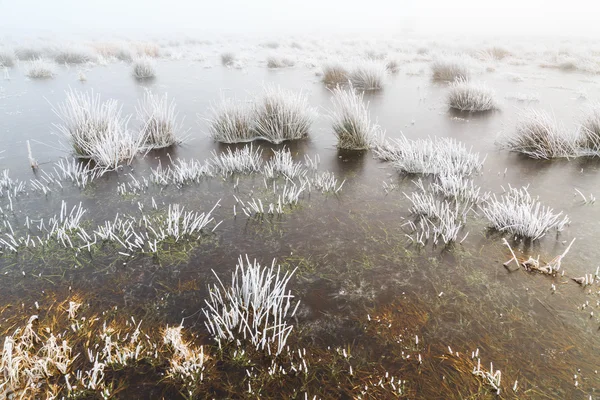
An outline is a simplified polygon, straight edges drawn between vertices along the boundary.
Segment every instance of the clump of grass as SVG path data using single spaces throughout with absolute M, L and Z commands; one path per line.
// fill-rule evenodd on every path
M 500 46 L 493 46 L 486 49 L 481 52 L 481 55 L 486 58 L 490 58 L 496 60 L 501 60 L 511 55 L 510 51 L 504 47 Z
M 443 81 L 453 81 L 457 79 L 469 80 L 471 74 L 468 63 L 462 58 L 456 56 L 452 57 L 440 58 L 432 62 L 431 66 L 433 79 Z
M 182 121 L 178 121 L 178 114 L 175 110 L 176 106 L 174 100 L 168 101 L 168 96 L 166 93 L 162 96 L 154 95 L 150 91 L 146 91 L 143 101 L 139 103 L 136 109 L 138 121 L 142 124 L 141 133 L 145 145 L 149 148 L 162 148 L 171 146 L 182 142 L 183 138 L 180 135 L 182 128 Z
M 596 155 L 600 154 L 600 103 L 596 103 L 591 106 L 581 125 L 581 131 L 580 146 L 583 152 L 589 152 Z
M 500 139 L 501 146 L 510 150 L 528 155 L 530 157 L 538 159 L 546 159 L 575 157 L 578 153 L 578 144 L 580 137 L 576 131 L 568 130 L 561 124 L 557 122 L 554 116 L 544 111 L 530 109 L 522 111 L 516 126 L 514 133 L 505 135 Z
M 358 63 L 353 67 L 350 73 L 349 78 L 353 86 L 358 89 L 365 90 L 377 90 L 382 89 L 386 74 L 386 68 L 381 62 L 365 60 Z
M 94 43 L 93 46 L 96 49 L 97 53 L 106 58 L 114 58 L 121 61 L 132 62 L 134 57 L 133 52 L 128 43 L 122 42 L 108 42 L 106 43 Z
M 252 263 L 247 255 L 244 260 L 240 255 L 235 271 L 232 275 L 231 286 L 226 287 L 213 270 L 219 284 L 209 289 L 209 299 L 203 312 L 207 318 L 206 327 L 220 346 L 222 341 L 226 342 L 247 340 L 259 350 L 266 350 L 268 354 L 279 355 L 285 348 L 286 342 L 294 326 L 288 324 L 287 319 L 293 317 L 298 307 L 299 301 L 292 310 L 294 296 L 286 288 L 288 283 L 295 271 L 281 275 L 279 266 L 275 270 L 275 259 L 270 268 L 263 268 L 255 259 Z
M 226 52 L 221 54 L 221 63 L 225 66 L 230 67 L 234 65 L 236 58 L 234 54 L 230 52 Z
M 349 78 L 349 74 L 347 70 L 341 64 L 337 63 L 331 63 L 325 64 L 322 68 L 322 81 L 327 85 L 342 85 L 348 83 Z
M 253 111 L 253 130 L 256 137 L 275 143 L 280 143 L 286 140 L 294 140 L 303 138 L 307 136 L 315 114 L 315 110 L 308 106 L 308 101 L 306 96 L 300 92 L 297 93 L 283 89 L 278 86 L 266 86 L 262 97 L 255 103 Z
M 291 59 L 283 57 L 268 56 L 267 61 L 267 67 L 270 68 L 274 69 L 281 68 L 292 67 L 295 65 L 295 61 Z
M 375 143 L 374 148 L 375 156 L 379 159 L 392 162 L 394 166 L 399 172 L 411 174 L 419 174 L 439 176 L 444 175 L 467 176 L 481 171 L 484 161 L 480 157 L 478 153 L 474 153 L 463 144 L 451 138 L 441 138 L 437 137 L 424 139 L 411 140 L 402 134 L 399 138 L 388 140 L 381 137 Z
M 337 87 L 332 91 L 333 95 L 332 100 L 334 108 L 330 115 L 333 125 L 333 129 L 338 141 L 338 148 L 357 150 L 364 150 L 369 149 L 379 131 L 379 126 L 375 124 L 371 121 L 368 106 L 363 100 L 364 93 L 358 93 L 351 87 L 347 90 Z
M 26 76 L 32 79 L 46 79 L 54 77 L 56 74 L 56 65 L 53 61 L 46 59 L 39 58 L 29 62 L 26 67 L 25 72 Z
M 79 46 L 67 45 L 58 49 L 56 53 L 54 58 L 57 63 L 64 64 L 80 64 L 93 61 L 97 58 L 91 49 L 85 47 Z
M 133 74 L 135 78 L 141 80 L 154 78 L 156 76 L 155 63 L 151 58 L 147 57 L 140 57 L 133 61 Z
M 9 68 L 14 66 L 16 56 L 14 50 L 10 48 L 6 48 L 2 47 L 1 49 L 0 47 L 0 66 L 6 67 L 10 67 Z
M 463 111 L 478 112 L 492 110 L 497 108 L 494 91 L 490 89 L 481 83 L 472 83 L 461 78 L 454 81 L 450 87 L 447 97 L 447 103 L 449 107 Z
M 503 232 L 507 232 L 520 237 L 536 240 L 544 236 L 549 230 L 554 228 L 560 231 L 570 222 L 567 216 L 563 216 L 562 212 L 556 213 L 551 208 L 542 205 L 537 197 L 533 197 L 528 193 L 527 186 L 519 189 L 511 188 L 498 199 L 495 195 L 485 204 L 481 207 L 483 212 L 493 228 Z
M 398 73 L 400 68 L 399 62 L 397 60 L 393 59 L 392 60 L 388 60 L 385 67 L 388 72 L 394 74 Z
M 60 104 L 53 110 L 62 122 L 55 125 L 61 135 L 68 140 L 76 155 L 81 158 L 88 158 L 93 160 L 101 167 L 107 169 L 115 169 L 124 161 L 130 161 L 140 150 L 143 144 L 139 137 L 135 137 L 127 127 L 130 116 L 122 116 L 122 106 L 114 99 L 103 102 L 99 99 L 101 95 L 88 92 L 83 93 L 70 90 L 64 103 Z
M 276 49 L 279 48 L 280 44 L 277 42 L 273 41 L 269 41 L 269 42 L 262 43 L 261 46 L 272 49 Z
M 209 129 L 209 135 L 216 141 L 226 143 L 230 143 L 245 142 L 254 140 L 254 133 L 252 129 L 253 121 L 251 109 L 248 104 L 232 99 L 222 98 L 219 103 L 211 106 L 210 111 L 211 115 L 208 119 Z
M 22 45 L 15 48 L 15 52 L 19 60 L 27 61 L 31 61 L 42 58 L 48 53 L 38 45 L 29 44 L 31 45 Z

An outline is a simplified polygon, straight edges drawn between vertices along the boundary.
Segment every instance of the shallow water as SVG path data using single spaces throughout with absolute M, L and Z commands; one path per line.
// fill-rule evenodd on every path
M 501 194 L 502 187 L 530 185 L 530 191 L 548 205 L 569 215 L 572 222 L 563 233 L 550 232 L 538 242 L 514 244 L 516 248 L 548 261 L 563 251 L 572 238 L 578 238 L 563 264 L 565 277 L 549 277 L 524 271 L 509 271 L 501 264 L 511 258 L 499 235 L 486 230 L 483 217 L 471 215 L 467 224 L 468 238 L 460 245 L 417 248 L 405 237 L 409 203 L 402 193 L 414 190 L 410 177 L 401 177 L 387 164 L 373 159 L 372 154 L 338 151 L 326 115 L 331 96 L 311 70 L 302 67 L 277 72 L 253 66 L 241 71 L 219 67 L 207 68 L 190 61 L 159 62 L 155 80 L 141 84 L 132 78 L 127 64 L 115 64 L 86 71 L 88 82 L 77 82 L 77 70 L 61 68 L 57 78 L 40 82 L 24 79 L 22 70 L 11 69 L 12 80 L 1 82 L 0 102 L 1 168 L 9 168 L 11 177 L 27 180 L 35 177 L 28 165 L 25 140 L 30 140 L 41 169 L 51 170 L 54 162 L 69 153 L 62 149 L 51 125 L 58 122 L 50 106 L 63 100 L 66 88 L 91 89 L 122 102 L 125 113 L 132 113 L 145 88 L 174 97 L 192 139 L 175 149 L 152 152 L 121 171 L 105 175 L 83 190 L 66 186 L 47 195 L 30 191 L 15 202 L 15 214 L 7 217 L 14 226 L 23 226 L 25 216 L 47 218 L 57 213 L 64 198 L 71 207 L 81 201 L 94 225 L 113 218 L 117 212 L 136 214 L 139 201 L 149 211 L 152 197 L 160 204 L 177 202 L 192 210 L 208 211 L 220 198 L 216 219 L 224 221 L 211 236 L 159 258 L 146 256 L 124 258 L 112 253 L 96 259 L 82 254 L 75 258 L 62 252 L 41 255 L 35 252 L 1 257 L 0 304 L 15 306 L 3 316 L 35 313 L 35 300 L 42 309 L 51 297 L 66 298 L 71 293 L 85 293 L 97 311 L 119 306 L 128 314 L 160 324 L 181 323 L 209 344 L 202 312 L 208 284 L 216 281 L 210 270 L 227 280 L 239 255 L 245 253 L 267 265 L 274 257 L 287 268 L 299 267 L 289 289 L 302 301 L 292 334 L 315 348 L 356 346 L 357 354 L 408 381 L 409 398 L 468 398 L 495 397 L 471 375 L 471 367 L 447 349 L 467 355 L 479 347 L 484 365 L 491 361 L 502 371 L 503 397 L 516 398 L 596 398 L 597 381 L 599 316 L 589 316 L 599 298 L 596 284 L 583 289 L 569 278 L 595 272 L 600 252 L 596 244 L 600 214 L 596 205 L 583 205 L 575 190 L 596 195 L 600 181 L 598 160 L 537 161 L 499 150 L 494 142 L 501 131 L 513 129 L 521 103 L 504 98 L 512 92 L 537 93 L 541 101 L 531 106 L 551 110 L 570 127 L 580 119 L 581 109 L 600 96 L 600 86 L 585 75 L 526 66 L 502 66 L 478 77 L 496 90 L 502 110 L 478 115 L 450 112 L 443 102 L 447 86 L 430 81 L 425 63 L 423 76 L 407 75 L 404 70 L 389 78 L 382 91 L 366 94 L 372 114 L 392 138 L 402 132 L 410 138 L 434 136 L 456 138 L 486 157 L 483 173 L 474 180 L 483 190 Z M 307 194 L 293 211 L 282 216 L 257 220 L 233 214 L 234 196 L 260 190 L 264 186 L 261 176 L 240 177 L 240 187 L 234 190 L 234 179 L 215 178 L 179 189 L 150 186 L 144 194 L 119 196 L 116 183 L 129 181 L 128 172 L 137 177 L 149 176 L 149 169 L 171 157 L 203 159 L 226 148 L 205 137 L 207 107 L 223 93 L 243 98 L 259 93 L 265 81 L 308 93 L 309 103 L 319 111 L 309 139 L 287 145 L 296 159 L 320 154 L 321 168 L 347 181 L 339 195 Z M 403 359 L 395 328 L 420 336 L 423 364 Z M 399 188 L 386 195 L 381 182 L 395 182 Z M 386 315 L 390 328 L 366 319 Z M 512 82 L 507 76 L 508 71 L 523 75 L 524 82 Z M 510 390 L 515 380 L 520 381 L 517 393 Z M 272 147 L 262 143 L 265 158 Z M 584 86 L 587 100 L 577 93 Z M 278 392 L 266 393 L 266 397 L 278 397 Z

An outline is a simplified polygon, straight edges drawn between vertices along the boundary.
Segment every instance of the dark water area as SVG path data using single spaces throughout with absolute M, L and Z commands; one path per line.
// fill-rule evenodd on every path
M 47 218 L 58 213 L 63 199 L 71 207 L 81 202 L 92 227 L 120 214 L 140 215 L 138 202 L 151 211 L 152 198 L 160 205 L 177 202 L 190 210 L 208 211 L 220 200 L 214 219 L 222 222 L 214 233 L 194 243 L 178 244 L 161 256 L 121 257 L 113 251 L 96 258 L 82 252 L 76 258 L 60 250 L 44 255 L 34 251 L 0 256 L 0 305 L 12 305 L 2 317 L 22 314 L 24 320 L 36 311 L 34 305 L 80 292 L 97 311 L 117 306 L 132 316 L 162 325 L 181 322 L 204 343 L 211 344 L 201 311 L 208 294 L 207 285 L 217 282 L 211 270 L 227 282 L 241 253 L 268 265 L 273 258 L 287 270 L 298 268 L 289 288 L 301 302 L 293 332 L 298 344 L 315 348 L 355 346 L 355 354 L 407 381 L 408 398 L 495 398 L 471 373 L 472 366 L 454 353 L 469 354 L 479 347 L 485 368 L 491 360 L 502 373 L 503 398 L 558 399 L 597 398 L 600 333 L 599 290 L 596 284 L 584 288 L 569 279 L 596 272 L 600 251 L 596 243 L 600 233 L 598 205 L 584 204 L 574 190 L 598 195 L 600 161 L 587 159 L 538 161 L 500 150 L 495 143 L 499 132 L 513 129 L 520 109 L 528 105 L 551 111 L 570 128 L 581 119 L 582 109 L 600 97 L 600 87 L 587 76 L 527 66 L 504 66 L 478 77 L 494 89 L 502 102 L 500 110 L 480 115 L 450 112 L 444 102 L 447 86 L 431 82 L 428 75 L 409 76 L 403 72 L 389 77 L 383 90 L 365 95 L 372 115 L 392 139 L 403 132 L 408 138 L 452 137 L 486 157 L 483 173 L 474 179 L 484 192 L 502 193 L 502 188 L 525 186 L 545 204 L 568 215 L 572 222 L 562 233 L 551 232 L 535 243 L 513 242 L 514 248 L 547 261 L 562 253 L 572 238 L 578 238 L 563 263 L 564 276 L 551 277 L 522 270 L 511 271 L 501 265 L 511 257 L 499 234 L 487 230 L 483 215 L 470 214 L 465 230 L 470 234 L 462 244 L 417 247 L 406 237 L 410 203 L 402 193 L 414 191 L 413 177 L 400 176 L 390 165 L 374 159 L 371 153 L 339 151 L 326 115 L 331 95 L 311 69 L 297 68 L 279 72 L 251 67 L 242 71 L 219 67 L 204 68 L 194 62 L 159 62 L 156 80 L 141 84 L 131 77 L 128 64 L 98 66 L 86 72 L 87 82 L 77 82 L 77 70 L 62 68 L 54 80 L 28 81 L 19 68 L 11 71 L 12 80 L 0 82 L 0 169 L 9 169 L 11 178 L 25 180 L 36 178 L 28 164 L 25 140 L 30 140 L 41 170 L 51 170 L 54 163 L 69 153 L 61 147 L 51 124 L 59 122 L 51 107 L 64 100 L 67 87 L 100 92 L 103 99 L 114 98 L 122 102 L 125 114 L 133 113 L 146 88 L 174 97 L 191 139 L 177 148 L 152 152 L 119 171 L 105 174 L 83 190 L 67 185 L 46 195 L 29 190 L 14 201 L 15 212 L 4 217 L 21 230 L 26 218 Z M 319 154 L 320 170 L 332 172 L 345 183 L 339 195 L 305 194 L 298 205 L 284 215 L 256 219 L 233 213 L 236 196 L 265 193 L 262 176 L 239 176 L 239 188 L 233 188 L 237 177 L 209 179 L 180 188 L 149 186 L 143 193 L 121 196 L 116 185 L 150 175 L 150 169 L 176 158 L 204 160 L 230 146 L 218 145 L 205 135 L 207 108 L 223 94 L 240 98 L 255 96 L 266 82 L 305 92 L 318 113 L 309 139 L 286 144 L 296 159 Z M 505 98 L 513 92 L 538 94 L 540 101 L 528 104 Z M 266 160 L 276 146 L 258 143 Z M 512 82 L 506 72 L 520 73 L 524 82 Z M 397 184 L 397 189 L 386 194 L 382 182 Z M 417 335 L 421 343 L 405 345 Z M 276 392 L 263 394 L 265 398 L 278 398 Z M 414 360 L 418 352 L 423 357 L 421 364 Z M 517 392 L 511 389 L 516 379 L 519 383 Z M 584 87 L 586 99 L 578 94 Z

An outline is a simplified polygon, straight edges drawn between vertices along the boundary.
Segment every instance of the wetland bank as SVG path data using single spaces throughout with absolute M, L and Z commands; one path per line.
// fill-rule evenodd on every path
M 500 37 L 463 40 L 408 34 L 393 36 L 176 36 L 136 39 L 5 38 L 0 44 L 0 170 L 0 264 L 1 398 L 99 398 L 492 399 L 598 399 L 600 307 L 597 188 L 600 181 L 600 60 L 596 43 L 590 40 Z

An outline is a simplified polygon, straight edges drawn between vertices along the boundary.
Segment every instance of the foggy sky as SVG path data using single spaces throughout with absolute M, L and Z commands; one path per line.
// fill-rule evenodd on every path
M 349 0 L 163 0 L 0 0 L 0 36 L 15 34 L 35 34 L 41 32 L 61 33 L 120 34 L 142 33 L 155 35 L 193 33 L 238 34 L 242 33 L 255 34 L 300 33 L 313 34 L 339 32 L 401 32 L 408 27 L 421 34 L 448 32 L 511 35 L 600 36 L 600 25 L 594 21 L 599 16 L 600 6 L 593 0 L 546 1 L 540 0 L 366 0 L 359 1 Z

